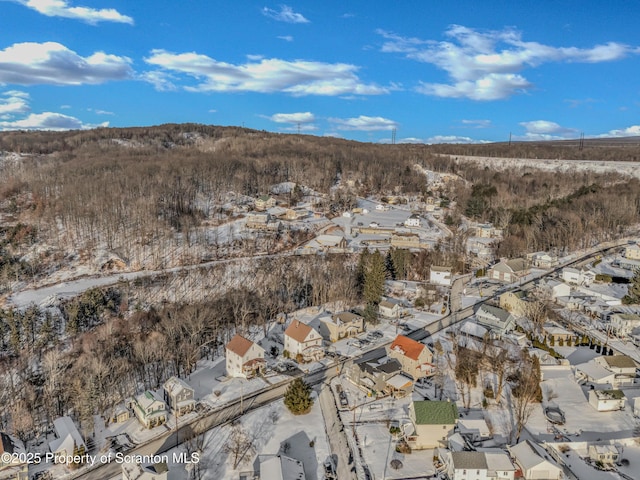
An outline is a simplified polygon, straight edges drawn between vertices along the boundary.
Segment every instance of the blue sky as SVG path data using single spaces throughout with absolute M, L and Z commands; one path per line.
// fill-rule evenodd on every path
M 0 130 L 89 128 L 101 125 L 120 127 L 190 122 L 221 125 L 238 125 L 271 131 L 329 135 L 370 142 L 389 142 L 395 128 L 397 142 L 452 142 L 489 141 L 524 140 L 588 137 L 640 135 L 640 34 L 636 24 L 640 16 L 640 3 L 633 1 L 458 1 L 410 0 L 398 2 L 333 0 L 279 3 L 248 0 L 235 1 L 199 0 L 0 0 Z

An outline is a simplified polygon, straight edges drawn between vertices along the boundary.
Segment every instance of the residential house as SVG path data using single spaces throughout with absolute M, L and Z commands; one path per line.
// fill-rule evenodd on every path
M 495 228 L 492 224 L 489 223 L 485 224 L 478 224 L 475 228 L 474 232 L 476 237 L 485 238 L 498 238 L 502 237 L 503 233 L 501 229 Z
M 276 480 L 305 480 L 304 465 L 300 460 L 295 459 L 282 455 L 259 456 L 260 474 L 259 479 Z
M 530 273 L 530 269 L 526 260 L 521 258 L 517 258 L 515 259 L 507 260 L 503 259 L 498 263 L 492 266 L 488 271 L 488 277 L 497 280 L 507 283 L 513 283 L 518 281 Z
M 448 478 L 452 480 L 513 480 L 515 477 L 516 469 L 506 453 L 494 450 L 481 452 L 471 451 L 464 451 L 452 452 L 448 454 L 446 462 Z
M 455 402 L 445 401 L 414 401 L 410 404 L 409 411 L 409 416 L 414 425 L 414 430 L 413 434 L 407 437 L 407 441 L 411 448 L 419 450 L 429 448 L 446 447 L 448 438 L 453 432 L 458 420 L 458 411 Z
M 324 350 L 322 346 L 322 336 L 314 329 L 310 326 L 294 319 L 284 333 L 284 350 L 289 353 L 290 358 L 305 362 L 318 361 L 324 357 Z
M 147 428 L 152 428 L 164 424 L 167 419 L 167 414 L 166 405 L 163 400 L 158 399 L 151 391 L 145 391 L 145 392 L 135 397 L 132 403 L 132 408 L 140 423 Z
M 411 216 L 407 218 L 404 222 L 405 227 L 420 227 L 421 223 L 420 215 L 416 214 L 412 214 Z
M 595 281 L 596 274 L 588 270 L 584 269 L 579 270 L 574 268 L 568 267 L 562 268 L 562 280 L 570 284 L 577 285 L 581 285 L 588 286 Z
M 614 445 L 607 444 L 603 445 L 588 445 L 588 453 L 589 457 L 593 462 L 598 463 L 605 465 L 613 466 L 620 459 L 620 455 L 616 446 Z
M 587 362 L 579 364 L 575 366 L 575 376 L 577 381 L 582 384 L 587 382 L 598 385 L 610 385 L 614 388 L 617 388 L 616 378 L 616 374 L 606 368 L 593 359 Z
M 632 260 L 640 260 L 640 245 L 636 244 L 632 245 L 628 245 L 625 249 L 624 257 L 627 259 Z
M 315 238 L 315 242 L 319 245 L 319 249 L 326 251 L 333 250 L 343 250 L 347 248 L 347 241 L 344 236 L 340 235 L 324 234 L 323 235 L 319 235 Z
M 167 480 L 169 469 L 166 462 L 150 463 L 122 463 L 122 480 Z
M 386 318 L 394 319 L 398 319 L 400 317 L 402 309 L 399 303 L 391 300 L 382 300 L 378 306 L 380 315 Z
M 195 410 L 196 404 L 194 396 L 194 389 L 189 386 L 185 381 L 174 376 L 173 376 L 164 383 L 164 399 L 166 403 L 176 416 L 180 416 Z
M 255 201 L 255 209 L 258 211 L 264 211 L 275 206 L 276 206 L 276 199 L 268 195 L 264 195 L 259 197 Z
M 328 316 L 320 318 L 320 335 L 331 342 L 335 342 L 344 338 L 350 338 L 364 332 L 364 317 L 350 312 L 342 312 Z
M 238 334 L 236 334 L 226 346 L 226 367 L 227 375 L 231 377 L 251 378 L 258 374 L 263 372 L 266 366 L 265 355 L 265 351 L 262 347 Z
M 618 266 L 623 269 L 633 272 L 639 268 L 640 268 L 640 260 L 625 258 L 621 258 L 618 262 Z
M 353 364 L 347 370 L 347 378 L 355 384 L 373 396 L 381 396 L 390 395 L 393 393 L 387 382 L 393 377 L 401 373 L 402 370 L 401 365 L 396 359 L 390 359 L 382 363 L 367 361 L 361 361 Z
M 522 317 L 527 315 L 528 305 L 526 292 L 521 290 L 511 292 L 506 292 L 500 295 L 499 300 L 499 307 L 518 317 Z
M 543 269 L 550 269 L 558 265 L 559 261 L 557 255 L 551 255 L 545 252 L 538 252 L 530 255 L 531 261 L 532 266 Z
M 467 416 L 459 419 L 458 424 L 458 431 L 462 436 L 466 438 L 471 442 L 477 442 L 486 440 L 491 438 L 491 432 L 485 418 L 471 418 Z
M 429 282 L 432 284 L 444 286 L 452 286 L 452 267 L 437 266 L 433 265 L 430 268 L 430 273 Z
M 554 345 L 566 345 L 570 341 L 572 344 L 576 338 L 576 334 L 564 328 L 557 324 L 552 322 L 548 322 L 543 325 L 542 330 L 544 336 L 546 336 L 547 342 Z
M 309 216 L 309 210 L 306 208 L 300 207 L 302 208 L 287 208 L 282 218 L 290 221 L 299 220 L 305 218 Z
M 394 232 L 391 234 L 391 238 L 390 242 L 391 246 L 398 248 L 426 248 L 427 244 L 421 243 L 419 235 L 414 233 L 404 232 Z
M 281 226 L 281 222 L 273 217 L 267 212 L 251 212 L 246 215 L 246 227 L 247 229 L 263 231 L 278 231 Z
M 635 383 L 636 371 L 637 366 L 633 359 L 624 355 L 615 355 L 611 356 L 602 356 L 594 358 L 594 361 L 609 371 L 615 374 L 613 386 L 614 388 L 618 388 L 622 386 L 630 386 Z
M 610 324 L 610 331 L 617 336 L 623 338 L 631 335 L 634 329 L 640 327 L 640 315 L 629 313 L 614 313 L 609 316 Z
M 539 292 L 544 296 L 546 296 L 554 301 L 559 297 L 566 297 L 570 296 L 571 287 L 564 283 L 557 280 L 551 279 L 542 279 L 536 286 Z
M 415 380 L 427 376 L 433 375 L 435 368 L 433 364 L 433 355 L 427 346 L 408 337 L 399 334 L 394 341 L 386 348 L 387 354 L 390 358 L 394 358 L 400 362 L 403 372 L 409 375 Z
M 130 410 L 121 404 L 115 407 L 114 410 L 111 421 L 114 423 L 123 423 L 130 419 Z
M 561 480 L 564 478 L 562 469 L 552 462 L 550 458 L 541 448 L 536 446 L 528 440 L 526 440 L 516 445 L 508 448 L 511 455 L 520 471 L 521 476 L 526 480 Z
M 626 401 L 626 398 L 622 390 L 590 390 L 588 398 L 590 404 L 597 410 L 601 412 L 609 411 L 624 410 Z
M 515 329 L 515 317 L 507 311 L 501 308 L 489 305 L 483 304 L 477 310 L 475 315 L 477 320 L 477 323 L 490 329 L 492 335 L 498 338 L 502 337 Z
M 7 480 L 29 480 L 28 469 L 28 464 L 26 456 L 26 451 L 19 440 L 11 437 L 4 432 L 0 432 L 0 479 Z
M 83 455 L 88 452 L 86 445 L 81 435 L 77 429 L 72 419 L 68 416 L 56 418 L 53 423 L 57 438 L 49 443 L 49 448 L 52 454 L 56 455 L 60 460 L 76 455 Z

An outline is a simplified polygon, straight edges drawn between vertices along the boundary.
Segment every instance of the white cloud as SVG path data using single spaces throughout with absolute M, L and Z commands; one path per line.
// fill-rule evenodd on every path
M 0 118 L 6 119 L 18 114 L 22 114 L 28 112 L 30 109 L 28 101 L 29 99 L 29 94 L 25 92 L 12 90 L 1 93 L 0 96 Z
M 417 90 L 428 95 L 453 98 L 467 98 L 475 100 L 499 100 L 528 90 L 533 86 L 520 72 L 527 68 L 532 68 L 548 62 L 572 62 L 595 63 L 617 60 L 631 54 L 640 54 L 640 49 L 623 44 L 612 42 L 588 48 L 566 47 L 556 47 L 534 42 L 523 41 L 521 32 L 513 29 L 480 32 L 463 26 L 453 25 L 444 33 L 450 40 L 438 42 L 437 41 L 403 37 L 393 33 L 379 30 L 385 41 L 380 49 L 384 52 L 404 53 L 408 58 L 434 65 L 447 73 L 451 81 L 447 83 L 421 82 Z
M 288 42 L 292 42 L 294 40 L 293 36 L 289 35 L 285 35 L 287 36 L 277 36 L 277 38 Z
M 279 11 L 264 7 L 261 12 L 266 16 L 281 22 L 292 23 L 309 23 L 309 20 L 305 18 L 302 14 L 294 12 L 292 8 L 286 5 L 281 5 Z
M 537 121 L 522 122 L 518 123 L 525 128 L 525 135 L 514 135 L 512 140 L 525 141 L 539 141 L 562 140 L 570 138 L 575 138 L 578 131 L 577 129 L 564 127 L 555 122 L 544 120 L 535 120 Z
M 347 94 L 368 95 L 388 94 L 389 89 L 372 84 L 363 84 L 356 74 L 358 67 L 353 65 L 341 63 L 328 63 L 300 60 L 288 61 L 274 58 L 251 60 L 243 64 L 234 64 L 218 61 L 205 55 L 194 53 L 175 54 L 164 50 L 153 50 L 145 61 L 164 70 L 194 78 L 198 81 L 197 85 L 184 87 L 187 91 L 204 92 L 233 92 L 288 93 L 295 96 L 314 95 L 334 96 Z M 167 80 L 161 73 L 152 72 L 142 77 L 158 86 L 166 87 L 165 83 L 158 83 L 158 79 Z
M 98 115 L 114 115 L 114 112 L 104 110 L 96 109 L 88 109 Z
M 491 120 L 483 119 L 479 119 L 475 120 L 471 119 L 463 119 L 462 122 L 463 124 L 468 126 L 472 128 L 489 128 L 492 124 Z
M 52 112 L 45 112 L 37 114 L 31 114 L 24 119 L 9 121 L 0 121 L 0 130 L 45 130 L 58 131 L 80 129 L 87 129 L 99 127 L 105 127 L 109 125 L 107 121 L 99 125 L 93 125 L 85 124 L 80 120 L 74 117 Z
M 425 143 L 430 144 L 450 143 L 453 144 L 466 144 L 485 143 L 489 143 L 486 141 L 473 139 L 469 137 L 464 136 L 444 135 L 437 135 L 429 138 L 425 140 Z
M 525 128 L 527 133 L 538 134 L 572 134 L 577 132 L 577 130 L 572 128 L 563 127 L 555 122 L 544 120 L 535 120 L 537 121 L 522 122 L 518 123 Z
M 79 20 L 94 25 L 100 22 L 109 22 L 124 23 L 133 25 L 134 21 L 131 17 L 121 14 L 116 10 L 111 8 L 103 9 L 96 9 L 82 6 L 76 7 L 70 6 L 68 2 L 64 0 L 16 0 L 21 4 L 38 12 L 44 15 L 52 17 L 61 17 Z
M 0 84 L 34 85 L 39 84 L 66 85 L 98 84 L 113 80 L 121 80 L 131 78 L 133 74 L 129 58 L 97 52 L 87 57 L 83 57 L 59 43 L 53 42 L 38 43 L 29 42 L 15 44 L 0 51 Z
M 623 129 L 619 129 L 611 130 L 604 134 L 597 136 L 602 138 L 611 137 L 616 137 L 620 138 L 621 137 L 640 136 L 640 125 L 634 125 Z
M 310 112 L 301 112 L 299 113 L 278 113 L 268 117 L 272 121 L 278 123 L 311 123 L 316 120 L 314 115 Z
M 330 118 L 329 121 L 334 124 L 334 127 L 339 130 L 362 131 L 372 131 L 391 130 L 398 127 L 398 123 L 392 120 L 381 117 L 371 117 L 362 115 L 356 118 L 338 119 L 340 118 Z
M 208 113 L 217 113 L 217 110 L 215 109 L 210 109 L 209 108 Z

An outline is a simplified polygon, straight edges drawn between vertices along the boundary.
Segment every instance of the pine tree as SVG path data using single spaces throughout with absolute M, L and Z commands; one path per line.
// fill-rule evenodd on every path
M 314 402 L 311 396 L 311 387 L 300 378 L 296 378 L 289 386 L 286 391 L 284 397 L 284 402 L 289 411 L 295 415 L 301 415 L 309 413 Z
M 366 303 L 375 305 L 379 304 L 384 291 L 384 284 L 386 276 L 386 271 L 384 258 L 380 251 L 376 250 L 369 256 L 364 272 L 364 286 L 363 295 Z

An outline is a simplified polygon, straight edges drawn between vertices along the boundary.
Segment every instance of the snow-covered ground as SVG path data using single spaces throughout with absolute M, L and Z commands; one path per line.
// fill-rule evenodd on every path
M 297 416 L 291 414 L 284 405 L 283 400 L 277 400 L 269 405 L 256 410 L 242 417 L 239 423 L 254 441 L 254 448 L 234 470 L 232 456 L 226 449 L 233 426 L 227 425 L 213 429 L 206 434 L 203 441 L 204 449 L 202 456 L 203 480 L 238 479 L 240 472 L 258 472 L 257 455 L 272 455 L 281 454 L 302 461 L 307 480 L 322 480 L 324 470 L 323 463 L 331 454 L 326 436 L 323 417 L 320 406 L 316 400 L 309 414 Z M 170 463 L 171 480 L 188 479 L 184 464 Z M 184 445 L 167 453 L 171 459 L 174 452 L 184 451 Z
M 537 159 L 505 158 L 453 155 L 445 155 L 460 161 L 464 161 L 477 163 L 495 170 L 520 169 L 524 167 L 535 169 L 558 172 L 579 171 L 590 171 L 601 174 L 608 173 L 616 173 L 630 176 L 640 178 L 640 162 L 601 161 L 583 160 Z

